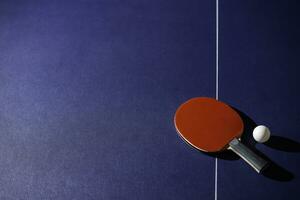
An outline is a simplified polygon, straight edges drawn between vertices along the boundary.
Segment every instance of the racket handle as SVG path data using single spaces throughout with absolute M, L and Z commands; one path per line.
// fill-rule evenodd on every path
M 231 149 L 233 151 L 243 159 L 259 173 L 260 173 L 267 164 L 268 162 L 256 154 L 251 150 L 243 144 L 237 139 L 235 137 L 229 144 L 229 149 Z

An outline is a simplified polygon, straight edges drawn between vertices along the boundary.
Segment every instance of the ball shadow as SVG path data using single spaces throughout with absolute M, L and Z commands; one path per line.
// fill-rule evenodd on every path
M 282 151 L 291 152 L 300 152 L 300 143 L 284 137 L 274 135 L 270 137 L 269 141 L 268 141 L 264 144 L 271 148 Z

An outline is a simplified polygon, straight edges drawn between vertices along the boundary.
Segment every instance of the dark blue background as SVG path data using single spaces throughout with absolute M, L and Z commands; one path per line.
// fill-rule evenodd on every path
M 243 1 L 229 0 L 220 2 L 220 99 L 225 101 L 247 114 L 258 124 L 264 124 L 270 127 L 273 135 L 273 144 L 255 146 L 281 168 L 266 176 L 257 176 L 254 171 L 250 171 L 248 165 L 240 160 L 234 161 L 220 160 L 219 195 L 221 199 L 299 199 L 300 195 L 299 188 L 300 184 L 299 175 L 300 159 L 299 155 L 300 149 L 300 108 L 299 104 L 300 100 L 299 88 L 300 84 L 299 71 L 300 39 L 299 12 L 300 4 L 296 1 Z
M 215 1 L 181 0 L 154 1 L 139 0 L 33 1 L 17 1 L 1 0 L 0 6 L 0 199 L 6 199 L 189 199 L 214 199 L 214 158 L 192 149 L 179 139 L 173 127 L 173 115 L 179 104 L 194 96 L 215 96 Z M 298 77 L 299 33 L 296 1 L 229 1 L 220 1 L 220 98 L 249 115 L 255 122 L 269 125 L 274 134 L 294 141 L 295 146 L 299 140 L 299 82 Z M 289 199 L 297 199 L 299 182 L 299 154 L 296 147 L 291 153 L 263 145 L 257 145 L 258 149 L 290 173 L 290 178 L 278 181 L 275 174 L 270 177 L 257 174 L 241 160 L 219 159 L 218 199 L 281 199 L 289 194 Z

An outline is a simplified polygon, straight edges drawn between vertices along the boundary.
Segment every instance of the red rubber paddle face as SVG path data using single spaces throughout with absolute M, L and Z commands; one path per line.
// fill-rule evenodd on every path
M 243 132 L 244 125 L 242 120 L 237 112 L 225 103 L 216 100 L 212 98 L 202 97 L 198 97 L 189 100 L 181 105 L 177 110 L 174 119 L 176 129 L 179 134 L 183 139 L 194 147 L 202 151 L 209 152 L 216 152 L 221 151 L 228 148 L 228 143 L 235 138 L 240 138 Z

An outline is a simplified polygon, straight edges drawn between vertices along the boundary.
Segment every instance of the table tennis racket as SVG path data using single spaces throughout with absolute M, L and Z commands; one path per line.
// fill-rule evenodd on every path
M 175 114 L 174 121 L 176 129 L 180 136 L 190 145 L 199 150 L 206 152 L 220 152 L 227 149 L 230 149 L 242 158 L 259 173 L 267 165 L 267 161 L 260 157 L 239 141 L 243 133 L 244 125 L 242 119 L 236 111 L 228 105 L 212 98 L 204 97 L 196 97 L 198 98 L 193 98 L 182 104 L 177 110 Z

